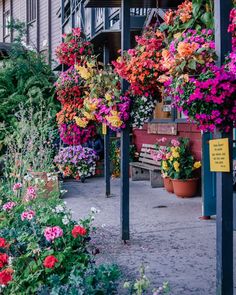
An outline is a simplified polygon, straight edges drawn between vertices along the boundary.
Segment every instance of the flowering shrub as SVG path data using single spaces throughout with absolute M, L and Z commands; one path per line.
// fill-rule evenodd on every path
M 188 138 L 181 138 L 178 140 L 172 139 L 169 143 L 166 138 L 162 138 L 156 145 L 157 151 L 152 151 L 152 156 L 155 161 L 161 161 L 161 164 L 163 177 L 169 177 L 175 179 L 190 179 L 194 177 L 195 170 L 201 167 L 201 163 L 199 161 L 195 161 L 190 151 L 189 140 Z
M 62 124 L 59 126 L 59 130 L 61 139 L 65 144 L 72 145 L 77 145 L 86 143 L 89 139 L 95 135 L 96 131 L 96 130 L 95 126 L 91 125 L 84 128 L 79 127 L 77 124 L 73 123 L 69 124 Z
M 217 128 L 221 129 L 227 132 L 234 126 L 236 119 L 236 102 L 233 98 L 236 90 L 235 77 L 231 73 L 224 70 L 224 68 L 213 67 L 212 69 L 201 74 L 196 78 L 193 77 L 186 80 L 183 78 L 176 79 L 172 86 L 173 91 L 172 96 L 174 100 L 174 104 L 179 110 L 184 112 L 193 122 L 197 122 L 200 130 L 213 132 Z
M 131 89 L 135 95 L 143 95 L 143 93 L 148 91 L 152 96 L 159 95 L 159 89 L 160 85 L 158 82 L 161 78 L 162 74 L 167 70 L 163 65 L 161 61 L 162 57 L 161 50 L 163 47 L 164 36 L 159 30 L 155 31 L 149 27 L 141 37 L 136 36 L 137 46 L 133 49 L 131 49 L 126 52 L 123 57 L 119 57 L 117 61 L 113 62 L 113 64 L 115 67 L 115 72 L 121 77 L 127 80 L 130 84 Z
M 58 198 L 58 194 L 54 191 L 46 203 L 44 198 L 37 197 L 28 203 L 22 202 L 22 199 L 13 194 L 9 191 L 11 198 L 7 203 L 14 202 L 15 206 L 8 212 L 1 210 L 0 215 L 1 220 L 0 227 L 0 292 L 7 295 L 16 294 L 98 294 L 112 294 L 116 293 L 116 281 L 119 276 L 119 272 L 116 266 L 96 266 L 94 256 L 90 253 L 94 250 L 87 246 L 90 239 L 91 225 L 94 215 L 90 214 L 88 218 L 79 222 L 75 222 L 71 216 L 71 212 L 67 210 L 63 202 Z M 38 186 L 38 196 L 42 195 Z M 24 192 L 27 188 L 22 186 Z
M 82 147 L 81 145 L 77 146 L 72 146 L 64 148 L 60 150 L 58 155 L 56 156 L 54 160 L 56 164 L 59 169 L 63 174 L 63 176 L 71 176 L 77 179 L 78 179 L 94 175 L 95 173 L 97 156 L 94 150 L 86 147 Z
M 80 28 L 75 28 L 77 29 L 72 29 L 72 33 L 63 36 L 64 38 L 64 42 L 63 42 L 57 47 L 56 51 L 56 55 L 61 64 L 64 64 L 70 66 L 74 66 L 75 62 L 75 60 L 77 64 L 81 64 L 84 60 L 84 56 L 89 56 L 92 54 L 93 50 L 92 44 L 83 37 Z

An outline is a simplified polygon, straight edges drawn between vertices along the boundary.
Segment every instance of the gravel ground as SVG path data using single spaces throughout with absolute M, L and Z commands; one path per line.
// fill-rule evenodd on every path
M 94 223 L 98 231 L 92 236 L 92 243 L 99 248 L 100 253 L 96 256 L 98 263 L 114 263 L 120 266 L 125 280 L 137 277 L 140 266 L 144 265 L 146 269 L 146 275 L 151 280 L 153 287 L 160 286 L 163 281 L 169 281 L 172 295 L 215 295 L 215 266 L 216 262 L 215 251 L 215 220 L 202 221 L 198 219 L 201 214 L 201 198 L 182 199 L 168 193 L 161 188 L 151 189 L 149 182 L 144 181 L 136 182 L 130 182 L 130 222 L 131 240 L 125 245 L 120 238 L 120 207 L 119 194 L 120 188 L 118 179 L 112 180 L 112 198 L 105 198 L 105 187 L 103 178 L 88 179 L 84 184 L 72 181 L 64 183 L 64 189 L 68 190 L 64 197 L 68 207 L 72 209 L 74 218 L 78 220 L 88 215 L 92 206 L 102 211 L 96 216 Z M 234 294 L 236 294 L 236 270 L 234 276 L 235 285 Z M 118 294 L 126 294 L 121 288 Z M 236 253 L 234 259 L 234 269 L 236 266 Z M 236 231 L 233 238 L 236 245 Z

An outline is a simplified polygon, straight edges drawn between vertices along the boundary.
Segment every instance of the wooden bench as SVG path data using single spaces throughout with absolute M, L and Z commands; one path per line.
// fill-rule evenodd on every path
M 143 144 L 141 150 L 140 156 L 138 162 L 132 162 L 130 163 L 131 169 L 131 178 L 133 181 L 144 180 L 150 180 L 152 188 L 163 187 L 163 180 L 161 174 L 161 161 L 157 161 L 153 160 L 152 153 L 156 151 L 155 145 L 147 144 Z

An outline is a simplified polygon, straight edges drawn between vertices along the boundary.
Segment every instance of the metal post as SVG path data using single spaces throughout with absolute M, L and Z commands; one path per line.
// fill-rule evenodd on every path
M 232 132 L 229 134 L 218 133 L 216 137 L 229 139 L 229 147 L 231 172 L 217 173 L 217 216 L 217 237 L 216 239 L 217 243 L 216 247 L 217 251 L 217 288 L 216 295 L 233 295 L 233 189 L 232 166 L 232 151 L 233 145 L 232 140 Z M 229 16 L 232 5 L 232 0 L 214 0 L 215 18 L 215 35 L 216 49 L 219 59 L 220 66 L 224 61 L 225 54 L 231 51 L 231 35 L 226 32 L 229 24 Z
M 215 173 L 210 171 L 210 161 L 209 146 L 209 142 L 212 138 L 212 134 L 208 132 L 204 132 L 202 135 L 202 189 L 202 217 L 199 218 L 205 220 L 210 218 L 212 215 L 216 215 L 216 175 Z
M 107 132 L 104 137 L 104 149 L 105 173 L 106 192 L 106 197 L 110 197 L 111 193 L 110 184 L 110 139 L 109 128 L 107 128 Z M 104 62 L 104 65 L 107 65 L 109 62 L 109 50 L 105 43 L 104 48 L 104 54 L 103 58 Z
M 61 0 L 61 31 L 63 35 L 64 33 L 64 8 L 65 0 Z M 62 40 L 63 42 L 63 37 Z
M 121 232 L 122 240 L 126 241 L 130 239 L 129 224 L 129 155 L 130 133 L 130 129 L 128 123 L 127 126 L 122 132 L 121 139 L 121 200 L 120 204 L 121 208 Z M 122 0 L 121 9 L 121 44 L 122 52 L 130 48 L 130 4 L 128 0 Z M 123 94 L 127 90 L 128 86 L 127 82 L 123 80 L 122 83 L 122 88 Z

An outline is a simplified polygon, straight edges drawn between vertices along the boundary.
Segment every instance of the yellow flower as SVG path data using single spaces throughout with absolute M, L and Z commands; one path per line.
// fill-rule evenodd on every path
M 120 118 L 119 115 L 120 114 L 116 111 L 111 111 L 111 115 L 109 115 L 105 117 L 108 122 L 114 127 L 115 127 L 119 128 L 123 123 Z
M 166 172 L 169 168 L 167 162 L 168 161 L 162 161 L 162 166 L 163 170 L 166 170 Z
M 75 118 L 74 118 L 76 123 L 79 127 L 84 128 L 87 126 L 88 122 L 86 118 L 80 118 L 76 116 Z
M 196 169 L 200 168 L 201 167 L 201 163 L 202 162 L 198 161 L 194 163 L 193 168 Z
M 90 78 L 92 76 L 91 73 L 86 67 L 75 65 L 76 70 L 77 70 L 82 78 L 86 80 Z
M 84 111 L 83 114 L 85 117 L 86 118 L 89 120 L 94 120 L 94 115 L 91 113 Z
M 112 95 L 111 94 L 107 92 L 105 95 L 105 99 L 109 101 L 112 99 Z
M 86 108 L 87 109 L 91 112 L 93 112 L 97 109 L 98 101 L 99 100 L 87 98 L 84 100 L 84 105 Z
M 173 165 L 176 172 L 179 172 L 181 170 L 179 169 L 180 163 L 176 161 L 175 161 Z
M 180 156 L 179 152 L 175 151 L 172 153 L 172 156 L 175 158 L 179 158 Z
M 174 39 L 179 39 L 182 35 L 183 34 L 179 32 L 179 33 L 174 34 L 173 38 L 174 36 Z
M 170 162 L 172 162 L 174 158 L 173 157 L 172 155 L 169 159 Z

